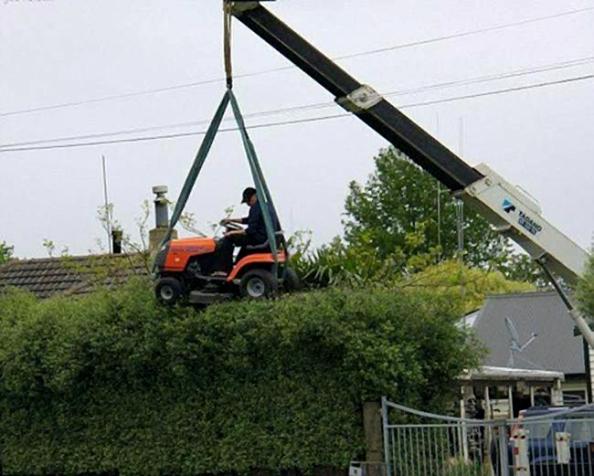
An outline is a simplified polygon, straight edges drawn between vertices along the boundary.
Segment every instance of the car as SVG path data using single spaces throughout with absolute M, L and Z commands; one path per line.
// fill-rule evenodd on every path
M 512 468 L 514 464 L 514 457 L 518 451 L 515 447 L 515 441 L 519 435 L 520 430 L 525 430 L 527 434 L 527 449 L 531 475 L 571 475 L 594 474 L 594 409 L 586 408 L 573 408 L 566 406 L 549 406 L 547 407 L 533 407 L 521 411 L 516 424 L 512 427 L 509 448 L 509 461 Z M 567 454 L 569 462 L 559 463 L 558 440 L 563 438 L 568 435 Z

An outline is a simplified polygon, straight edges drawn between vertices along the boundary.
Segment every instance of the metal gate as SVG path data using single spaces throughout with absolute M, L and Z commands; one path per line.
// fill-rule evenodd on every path
M 594 406 L 590 405 L 578 408 L 543 411 L 541 415 L 521 417 L 515 420 L 495 420 L 489 421 L 462 419 L 414 410 L 382 399 L 385 465 L 387 476 L 594 476 Z

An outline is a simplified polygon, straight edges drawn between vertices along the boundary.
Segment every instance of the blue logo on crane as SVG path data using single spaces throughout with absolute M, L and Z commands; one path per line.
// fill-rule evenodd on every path
M 532 235 L 536 235 L 541 232 L 543 228 L 541 224 L 540 224 L 520 209 L 519 213 L 518 224 L 526 230 Z M 516 211 L 518 209 L 511 200 L 505 197 L 502 204 L 502 208 L 505 212 L 509 214 Z
M 505 198 L 502 205 L 503 209 L 506 213 L 510 213 L 516 210 L 516 207 L 509 199 Z

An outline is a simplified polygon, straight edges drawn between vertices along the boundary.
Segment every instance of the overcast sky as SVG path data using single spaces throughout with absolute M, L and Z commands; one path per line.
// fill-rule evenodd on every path
M 209 120 L 224 90 L 223 82 L 22 114 L 6 114 L 23 110 L 168 87 L 222 77 L 222 18 L 219 0 L 131 0 L 123 1 L 51 0 L 0 0 L 0 145 Z M 582 246 L 589 247 L 594 229 L 594 81 L 590 80 L 409 108 L 404 112 L 472 164 L 484 162 L 538 199 L 547 218 Z M 135 221 L 154 184 L 168 184 L 171 200 L 176 197 L 201 139 L 200 135 L 174 139 L 61 149 L 0 153 L 0 239 L 12 244 L 18 257 L 44 257 L 43 239 L 50 239 L 76 255 L 97 249 L 96 239 L 105 239 L 95 213 L 103 201 L 101 154 L 107 158 L 110 201 L 114 202 L 116 216 L 127 232 L 135 234 Z M 546 69 L 538 73 L 431 89 L 390 97 L 398 106 L 438 100 L 594 74 L 594 9 L 486 32 L 339 61 L 349 72 L 384 93 L 525 70 Z M 270 8 L 328 55 L 335 57 L 594 7 L 593 1 L 513 0 L 323 0 L 278 0 Z M 363 181 L 373 168 L 372 158 L 387 142 L 354 117 L 253 130 L 252 135 L 287 231 L 310 229 L 319 244 L 340 233 L 343 205 L 350 179 Z M 196 214 L 201 228 L 221 217 L 225 208 L 233 204 L 241 215 L 240 192 L 251 181 L 237 132 L 220 134 L 187 209 Z M 292 69 L 236 80 L 236 93 L 246 114 L 330 101 L 332 96 L 300 71 Z M 236 74 L 259 72 L 289 65 L 285 59 L 237 22 L 234 31 L 234 62 Z M 327 108 L 248 118 L 251 125 L 336 114 L 342 110 L 333 105 Z M 204 123 L 110 137 L 117 139 L 204 130 Z

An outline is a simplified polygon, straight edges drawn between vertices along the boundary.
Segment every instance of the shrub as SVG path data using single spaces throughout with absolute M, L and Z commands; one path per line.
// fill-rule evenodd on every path
M 385 395 L 401 403 L 437 410 L 445 408 L 459 371 L 476 363 L 476 347 L 454 324 L 456 319 L 446 302 L 375 287 L 356 291 L 331 289 L 264 302 L 235 302 L 211 307 L 200 314 L 189 308 L 166 309 L 156 305 L 147 282 L 137 281 L 116 292 L 100 291 L 81 299 L 61 298 L 41 302 L 19 292 L 0 297 L 0 436 L 3 474 L 75 474 L 117 471 L 123 475 L 244 473 L 254 469 L 277 471 L 282 468 L 308 470 L 322 465 L 343 468 L 364 450 L 360 410 L 363 401 Z

